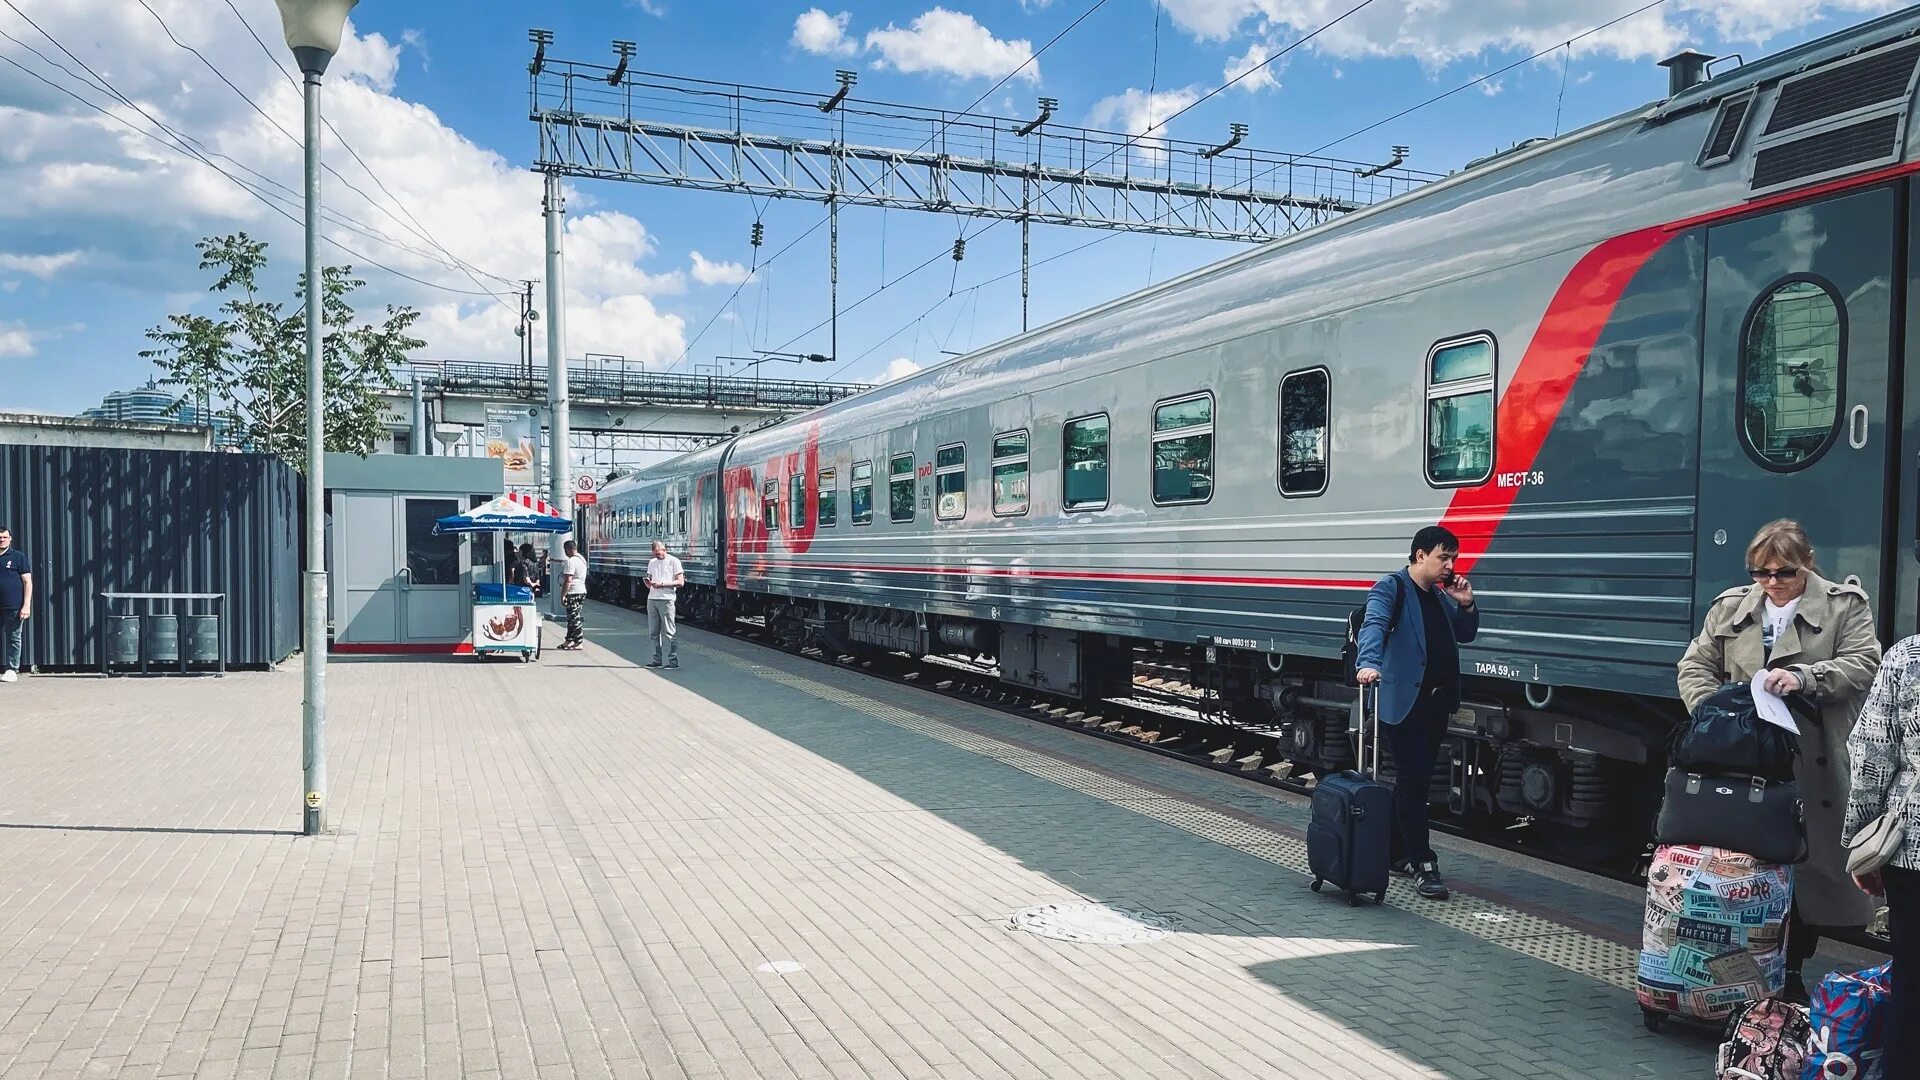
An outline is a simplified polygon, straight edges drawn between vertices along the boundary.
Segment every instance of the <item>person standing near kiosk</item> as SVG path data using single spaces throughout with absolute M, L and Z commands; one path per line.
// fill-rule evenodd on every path
M 679 560 L 668 553 L 664 543 L 657 540 L 652 545 L 652 557 L 648 564 L 647 579 L 649 594 L 647 607 L 649 635 L 653 642 L 653 657 L 648 667 L 662 667 L 663 645 L 666 668 L 678 668 L 675 616 L 677 589 L 685 583 L 684 570 Z

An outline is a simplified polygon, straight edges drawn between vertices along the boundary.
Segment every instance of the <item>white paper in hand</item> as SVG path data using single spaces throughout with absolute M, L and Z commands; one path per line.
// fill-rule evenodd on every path
M 1765 689 L 1764 683 L 1769 671 L 1763 670 L 1756 673 L 1751 682 L 1751 690 L 1755 701 L 1758 714 L 1761 719 L 1798 735 L 1800 730 L 1782 698 Z

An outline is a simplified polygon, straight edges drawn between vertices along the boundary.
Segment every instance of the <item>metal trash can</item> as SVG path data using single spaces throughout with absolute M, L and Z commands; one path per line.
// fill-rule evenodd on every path
M 136 615 L 112 615 L 107 618 L 106 645 L 106 663 L 110 666 L 134 666 L 140 663 L 140 648 L 141 618 Z
M 178 663 L 180 656 L 179 621 L 175 614 L 146 615 L 145 636 L 145 660 L 150 663 Z
M 181 617 L 186 663 L 212 665 L 217 664 L 221 658 L 220 618 L 216 615 L 202 614 L 190 614 Z

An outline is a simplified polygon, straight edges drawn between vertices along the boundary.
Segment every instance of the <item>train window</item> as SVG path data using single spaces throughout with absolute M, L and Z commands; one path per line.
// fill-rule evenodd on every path
M 1776 285 L 1752 312 L 1744 336 L 1740 375 L 1741 437 L 1746 449 L 1762 467 L 1783 473 L 1807 467 L 1827 449 L 1837 433 L 1840 413 L 1838 391 L 1842 381 L 1845 334 L 1841 303 L 1823 283 L 1799 277 Z
M 1159 505 L 1204 502 L 1211 497 L 1213 461 L 1213 399 L 1210 392 L 1158 404 L 1154 407 L 1152 446 L 1153 476 L 1153 501 Z
M 778 530 L 778 481 L 770 477 L 763 483 L 763 526 L 770 532 Z
M 686 535 L 690 533 L 689 516 L 689 501 L 687 491 L 683 488 L 677 492 L 678 530 L 679 534 Z
M 1067 421 L 1063 426 L 1063 507 L 1071 511 L 1097 510 L 1107 506 L 1110 439 L 1110 421 L 1105 413 Z
M 890 521 L 897 523 L 913 522 L 915 516 L 915 493 L 914 460 L 911 454 L 894 456 L 890 461 L 889 489 L 890 511 Z
M 1427 477 L 1431 483 L 1444 487 L 1483 483 L 1492 473 L 1496 347 L 1491 336 L 1480 335 L 1436 344 L 1429 353 L 1426 425 Z
M 1289 373 L 1282 379 L 1280 389 L 1280 437 L 1279 488 L 1284 497 L 1316 496 L 1324 492 L 1328 484 L 1329 448 L 1330 374 L 1324 367 Z
M 817 525 L 825 527 L 837 526 L 837 506 L 836 469 L 820 469 L 817 476 Z
M 1019 515 L 1027 513 L 1029 502 L 1029 433 L 1024 430 L 997 435 L 993 441 L 990 466 L 993 504 L 993 513 L 1000 516 Z
M 966 513 L 965 447 L 961 443 L 937 448 L 935 476 L 936 500 L 936 517 L 941 520 L 955 520 L 964 518 Z
M 872 500 L 872 467 L 871 462 L 864 461 L 853 464 L 850 482 L 850 509 L 852 524 L 857 525 L 871 524 L 873 517 Z

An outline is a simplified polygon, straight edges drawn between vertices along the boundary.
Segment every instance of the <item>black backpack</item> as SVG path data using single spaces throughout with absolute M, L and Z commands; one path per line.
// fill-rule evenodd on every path
M 1346 637 L 1342 649 L 1342 656 L 1346 685 L 1356 688 L 1359 684 L 1357 679 L 1358 661 L 1358 637 L 1365 618 L 1366 608 L 1364 603 L 1359 607 L 1351 610 L 1347 616 Z M 1399 577 L 1397 573 L 1389 576 L 1393 582 L 1393 601 L 1387 632 L 1389 638 L 1397 625 L 1401 604 Z

